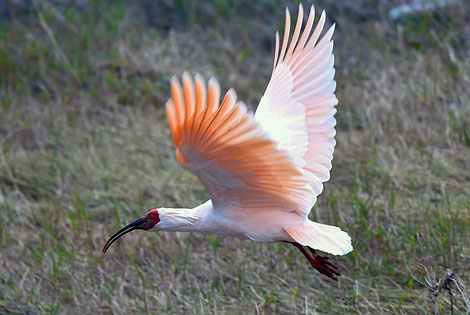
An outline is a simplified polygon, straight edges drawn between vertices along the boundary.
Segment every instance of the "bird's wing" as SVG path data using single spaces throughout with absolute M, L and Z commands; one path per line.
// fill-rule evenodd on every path
M 168 122 L 176 149 L 177 158 L 181 165 L 193 172 L 205 186 L 215 206 L 233 206 L 253 209 L 274 207 L 288 211 L 295 211 L 311 203 L 313 193 L 301 169 L 297 167 L 290 156 L 285 152 L 277 148 L 277 143 L 269 139 L 242 102 L 237 103 L 235 91 L 230 88 L 219 107 L 220 89 L 216 79 L 210 79 L 206 89 L 206 82 L 197 74 L 194 79 L 186 73 L 182 76 L 183 88 L 175 77 L 171 81 L 171 98 L 166 105 Z
M 318 39 L 325 22 L 325 12 L 322 13 L 318 23 L 311 33 L 314 17 L 314 9 L 312 5 L 308 19 L 302 32 L 303 8 L 300 4 L 297 23 L 292 37 L 289 41 L 290 27 L 290 14 L 286 8 L 286 19 L 284 36 L 282 45 L 279 49 L 279 34 L 276 32 L 276 41 L 273 73 L 264 95 L 261 100 L 255 115 L 256 119 L 263 129 L 271 138 L 279 143 L 278 148 L 287 151 L 291 156 L 298 167 L 302 169 L 316 196 L 320 194 L 323 188 L 323 183 L 329 179 L 333 152 L 335 144 L 335 118 L 337 99 L 334 93 L 336 85 L 334 79 L 334 57 L 332 53 L 333 45 L 332 37 L 334 29 L 334 24 L 319 41 Z M 316 201 L 315 197 L 312 203 L 304 209 L 307 215 Z

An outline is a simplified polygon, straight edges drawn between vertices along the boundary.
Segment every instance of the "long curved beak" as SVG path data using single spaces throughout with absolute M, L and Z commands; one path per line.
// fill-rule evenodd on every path
M 134 230 L 139 229 L 143 229 L 145 218 L 146 217 L 142 217 L 124 227 L 112 235 L 103 247 L 102 252 L 105 253 L 108 249 L 117 239 L 126 234 Z

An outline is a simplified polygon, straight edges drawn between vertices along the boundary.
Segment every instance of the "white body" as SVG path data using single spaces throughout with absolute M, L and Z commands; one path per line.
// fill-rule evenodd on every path
M 214 208 L 211 200 L 209 200 L 193 209 L 169 208 L 158 208 L 161 222 L 153 227 L 150 231 L 169 231 L 192 232 L 199 232 L 233 236 L 242 239 L 247 239 L 259 242 L 272 242 L 281 240 L 294 241 L 284 229 L 293 224 L 300 224 L 308 221 L 294 213 L 290 213 L 275 209 L 258 212 L 255 215 L 245 214 L 242 209 L 221 208 Z M 263 228 L 258 228 L 266 222 L 272 222 Z M 285 217 L 285 220 L 278 220 L 279 216 Z

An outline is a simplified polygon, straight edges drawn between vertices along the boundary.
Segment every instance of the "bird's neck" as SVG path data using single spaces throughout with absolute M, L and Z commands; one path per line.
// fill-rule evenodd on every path
M 201 227 L 203 220 L 212 209 L 212 204 L 211 200 L 210 200 L 196 207 L 191 209 L 185 208 L 159 208 L 158 210 L 160 221 L 152 230 L 165 231 L 179 231 L 184 232 L 199 231 Z

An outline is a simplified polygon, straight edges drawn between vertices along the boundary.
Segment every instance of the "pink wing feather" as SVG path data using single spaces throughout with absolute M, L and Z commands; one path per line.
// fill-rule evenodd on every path
M 311 186 L 316 197 L 323 191 L 323 183 L 329 179 L 335 142 L 335 118 L 337 99 L 334 93 L 336 86 L 334 79 L 334 57 L 332 53 L 333 43 L 331 39 L 334 29 L 334 24 L 318 42 L 319 37 L 325 22 L 325 12 L 323 12 L 315 29 L 311 34 L 314 18 L 314 9 L 312 5 L 304 30 L 300 32 L 303 16 L 303 7 L 299 4 L 299 12 L 295 30 L 289 44 L 290 14 L 286 8 L 286 21 L 283 42 L 279 51 L 279 37 L 276 33 L 276 49 L 274 57 L 274 67 L 271 79 L 256 111 L 255 118 L 272 139 L 278 142 L 278 148 L 287 151 L 294 160 L 295 164 L 304 171 L 304 176 Z M 313 202 L 300 211 L 306 216 L 315 202 L 315 197 Z

